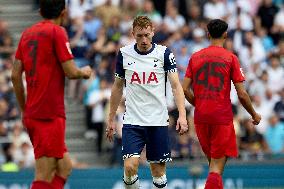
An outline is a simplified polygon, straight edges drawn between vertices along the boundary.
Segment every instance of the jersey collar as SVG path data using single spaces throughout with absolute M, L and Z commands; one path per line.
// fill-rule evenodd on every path
M 153 42 L 152 45 L 151 49 L 145 52 L 143 52 L 139 51 L 137 47 L 137 43 L 135 43 L 134 48 L 137 53 L 141 55 L 146 55 L 150 53 L 154 50 L 155 46 L 155 45 Z

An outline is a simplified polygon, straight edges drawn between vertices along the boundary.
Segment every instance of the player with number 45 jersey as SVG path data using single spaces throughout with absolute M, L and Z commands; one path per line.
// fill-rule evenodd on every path
M 233 82 L 241 103 L 251 116 L 254 124 L 259 124 L 261 117 L 257 114 L 252 106 L 250 99 L 243 85 L 245 78 L 241 68 L 237 57 L 229 51 L 223 48 L 227 35 L 228 24 L 220 19 L 211 20 L 207 26 L 208 32 L 208 36 L 211 42 L 211 46 L 207 47 L 192 55 L 189 62 L 183 85 L 183 89 L 187 100 L 195 107 L 194 118 L 195 128 L 201 147 L 208 159 L 209 165 L 209 174 L 206 182 L 205 189 L 223 189 L 222 176 L 227 157 L 236 157 L 238 154 L 235 133 L 233 123 L 233 118 L 232 107 L 230 98 L 231 82 Z

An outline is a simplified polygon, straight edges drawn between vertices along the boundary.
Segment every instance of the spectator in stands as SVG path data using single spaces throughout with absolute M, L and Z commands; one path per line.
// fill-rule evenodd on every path
M 267 144 L 263 135 L 258 132 L 255 128 L 252 123 L 249 119 L 245 119 L 242 124 L 244 128 L 244 134 L 241 138 L 240 143 L 241 155 L 244 160 L 245 160 L 251 156 L 261 158 L 261 157 L 265 151 L 266 153 L 268 149 L 267 146 Z
M 255 19 L 255 29 L 257 29 L 261 27 L 263 27 L 267 29 L 269 35 L 271 35 L 271 31 L 273 24 L 275 16 L 279 10 L 279 8 L 274 4 L 273 4 L 272 0 L 263 0 L 262 3 L 258 9 L 257 16 Z
M 10 35 L 7 33 L 2 36 L 0 36 L 0 58 L 5 59 L 10 58 L 11 54 L 14 52 L 13 41 L 11 35 Z
M 113 17 L 110 22 L 110 26 L 108 28 L 106 34 L 107 32 L 107 38 L 111 40 L 111 41 L 116 43 L 116 45 L 119 41 L 121 37 L 122 33 L 120 29 L 120 17 L 116 16 L 117 17 Z
M 284 124 L 284 89 L 283 87 L 280 93 L 280 97 L 281 97 L 279 101 L 277 102 L 276 103 L 274 107 L 274 110 L 277 115 L 282 123 Z
M 107 28 L 103 27 L 102 26 L 98 32 L 97 40 L 93 43 L 92 42 L 91 52 L 94 53 L 95 57 L 94 59 L 97 60 L 101 58 L 101 56 L 105 55 L 109 55 L 115 53 L 116 51 L 116 44 L 107 37 Z
M 204 17 L 205 18 L 209 20 L 214 19 L 221 19 L 226 20 L 226 19 L 228 15 L 226 5 L 224 1 L 220 0 L 209 0 L 209 1 L 205 3 L 203 11 Z
M 5 163 L 4 163 L 1 165 L 0 170 L 4 172 L 17 172 L 19 171 L 19 167 L 15 162 L 13 158 L 13 144 L 9 143 L 5 143 L 3 146 L 3 150 L 5 158 Z
M 204 29 L 198 27 L 193 30 L 193 41 L 189 43 L 190 50 L 190 54 L 192 54 L 202 49 L 203 48 L 207 47 L 209 44 L 208 40 L 206 38 L 206 34 L 204 30 Z
M 188 46 L 185 42 L 181 47 L 180 51 L 177 51 L 176 54 L 176 59 L 179 64 L 177 66 L 179 72 L 179 76 L 181 82 L 182 81 L 185 75 L 188 63 L 188 61 L 189 53 Z
M 177 8 L 173 6 L 167 6 L 166 14 L 163 20 L 167 27 L 169 32 L 172 33 L 177 31 L 182 28 L 185 23 L 185 18 L 181 15 L 178 12 Z
M 276 42 L 277 43 L 280 39 L 284 37 L 284 23 L 283 19 L 284 15 L 284 5 L 282 1 L 282 6 L 280 10 L 275 16 L 273 26 L 271 30 L 272 35 L 276 37 L 274 38 Z
M 279 56 L 273 55 L 269 60 L 269 67 L 267 68 L 268 76 L 268 85 L 269 89 L 276 93 L 281 91 L 280 90 L 284 87 L 284 70 L 283 66 L 280 65 L 280 61 Z
M 92 10 L 88 10 L 86 13 L 84 23 L 84 31 L 87 38 L 88 39 L 88 43 L 91 43 L 97 40 L 97 35 L 98 31 L 102 26 L 102 22 L 99 18 L 95 16 L 93 11 Z
M 160 26 L 158 25 L 162 24 L 163 19 L 161 15 L 157 10 L 156 12 L 153 2 L 150 0 L 145 0 L 141 11 L 139 12 L 138 13 L 139 17 L 141 15 L 149 17 L 149 18 L 153 21 L 154 25 Z
M 283 153 L 284 151 L 284 124 L 280 122 L 278 116 L 275 114 L 274 114 L 270 116 L 269 121 L 269 126 L 266 131 L 265 136 L 268 146 L 272 154 L 276 154 Z
M 109 27 L 110 24 L 112 19 L 115 17 L 120 17 L 121 14 L 119 6 L 113 5 L 111 0 L 106 0 L 104 4 L 95 8 L 94 10 L 96 15 L 101 19 L 105 27 Z
M 187 135 L 177 136 L 177 141 L 175 145 L 172 150 L 173 150 L 175 156 L 173 157 L 178 158 L 192 158 L 192 144 L 193 140 L 190 138 L 189 134 L 185 134 Z
M 18 150 L 17 148 L 13 154 L 13 158 L 14 157 L 16 163 L 18 164 L 19 168 L 23 169 L 28 168 L 33 168 L 35 164 L 34 153 L 33 154 L 33 149 L 29 140 L 27 141 L 23 141 L 20 146 Z
M 200 21 L 202 18 L 201 12 L 201 8 L 198 4 L 193 2 L 190 4 L 188 12 L 189 10 L 188 16 L 189 14 L 189 20 L 188 24 L 190 28 L 194 28 L 199 26 L 198 25 Z
M 93 73 L 90 79 L 83 82 L 83 88 L 82 86 L 83 94 L 83 103 L 85 107 L 85 123 L 87 127 L 87 130 L 84 135 L 86 139 L 88 139 L 95 138 L 96 134 L 94 132 L 92 128 L 92 107 L 89 106 L 90 96 L 93 92 L 99 90 L 99 87 L 100 81 L 96 73 L 96 70 L 93 69 Z
M 106 116 L 105 107 L 108 102 L 109 99 L 111 94 L 111 90 L 106 79 L 102 78 L 100 80 L 100 88 L 90 94 L 89 102 L 88 103 L 91 108 L 92 106 L 92 127 L 97 133 L 97 152 L 100 153 L 102 152 L 102 147 L 103 133 L 105 125 Z

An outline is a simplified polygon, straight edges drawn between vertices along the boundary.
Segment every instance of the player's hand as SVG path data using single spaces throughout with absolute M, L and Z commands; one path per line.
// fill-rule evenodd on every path
M 188 132 L 189 129 L 186 118 L 183 118 L 179 117 L 177 121 L 176 130 L 179 131 L 179 134 L 182 135 Z
M 111 142 L 113 141 L 113 136 L 115 133 L 115 125 L 113 119 L 109 118 L 106 130 L 106 135 L 108 140 Z
M 261 119 L 261 115 L 257 113 L 253 116 L 252 117 L 252 121 L 254 125 L 258 125 L 260 123 Z
M 91 77 L 92 73 L 92 68 L 89 66 L 85 66 L 81 68 L 81 70 L 83 73 L 83 78 L 85 79 L 89 79 Z

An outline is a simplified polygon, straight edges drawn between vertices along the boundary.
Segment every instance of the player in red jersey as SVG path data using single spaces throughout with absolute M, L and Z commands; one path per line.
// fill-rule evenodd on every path
M 252 117 L 253 122 L 256 126 L 260 122 L 261 116 L 255 112 L 250 100 L 249 96 L 244 87 L 243 82 L 245 79 L 237 57 L 232 53 L 223 48 L 227 35 L 228 24 L 220 19 L 210 20 L 207 26 L 208 32 L 208 36 L 212 45 L 193 54 L 189 62 L 183 85 L 185 96 L 190 103 L 195 106 L 194 119 L 195 127 L 198 138 L 202 148 L 209 161 L 209 174 L 206 182 L 205 189 L 223 189 L 222 176 L 227 157 L 236 157 L 238 154 L 236 142 L 236 138 L 233 123 L 233 115 L 230 97 L 231 81 L 233 82 L 237 92 L 240 101 L 243 106 Z
M 23 115 L 23 123 L 27 130 L 34 148 L 34 152 L 36 161 L 35 166 L 35 178 L 31 188 L 34 189 L 46 189 L 51 188 L 56 189 L 63 188 L 66 180 L 71 171 L 72 167 L 65 143 L 65 120 L 64 97 L 64 81 L 66 76 L 70 79 L 78 79 L 82 78 L 86 79 L 90 77 L 92 71 L 89 65 L 80 69 L 75 66 L 72 53 L 70 49 L 66 31 L 60 25 L 63 20 L 65 13 L 65 0 L 40 0 L 40 13 L 44 19 L 24 31 L 20 40 L 12 70 L 12 80 L 16 96 Z M 27 96 L 25 96 L 23 80 L 22 78 L 23 72 L 25 73 L 27 88 Z

